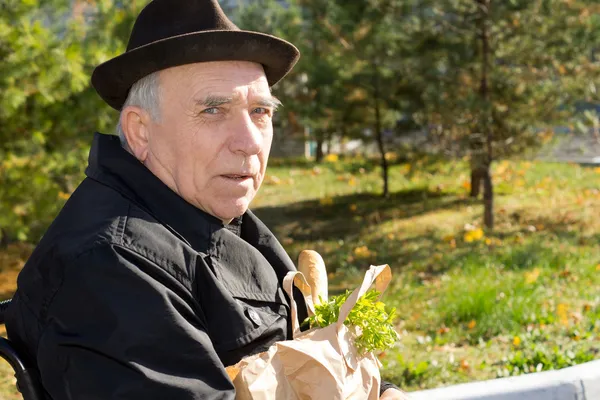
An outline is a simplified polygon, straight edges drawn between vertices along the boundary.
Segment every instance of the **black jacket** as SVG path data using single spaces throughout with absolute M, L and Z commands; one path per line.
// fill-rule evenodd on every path
M 245 356 L 266 350 L 274 342 L 291 338 L 291 328 L 288 322 L 289 302 L 281 287 L 281 280 L 295 266 L 274 236 L 250 211 L 228 225 L 190 205 L 165 185 L 131 155 L 122 149 L 116 137 L 96 134 L 90 154 L 87 177 L 73 194 L 40 242 L 18 278 L 18 289 L 7 312 L 6 325 L 9 337 L 38 368 L 48 399 L 234 399 L 234 388 L 223 367 L 236 363 Z

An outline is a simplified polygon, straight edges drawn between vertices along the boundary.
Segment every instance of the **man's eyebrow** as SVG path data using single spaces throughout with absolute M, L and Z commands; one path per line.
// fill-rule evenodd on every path
M 216 107 L 225 104 L 230 103 L 234 100 L 233 99 L 232 97 L 213 95 L 208 95 L 206 98 L 197 100 L 197 104 L 207 107 Z
M 269 107 L 273 108 L 275 111 L 278 107 L 282 106 L 282 102 L 274 96 L 270 95 L 272 96 L 262 97 L 261 97 L 257 100 L 254 103 L 260 106 Z
M 234 102 L 234 98 L 230 96 L 209 95 L 203 99 L 200 99 L 196 101 L 197 104 L 205 107 L 216 107 Z M 274 96 L 270 95 L 271 96 L 259 96 L 253 103 L 260 106 L 276 109 L 282 105 L 281 101 Z

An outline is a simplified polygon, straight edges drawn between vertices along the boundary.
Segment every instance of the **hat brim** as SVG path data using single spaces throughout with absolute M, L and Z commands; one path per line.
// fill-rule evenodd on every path
M 200 62 L 219 61 L 249 61 L 262 64 L 269 84 L 273 86 L 291 70 L 299 58 L 299 50 L 289 42 L 270 35 L 247 31 L 226 31 L 216 30 L 190 33 L 153 42 L 126 52 L 97 66 L 92 75 L 92 84 L 100 96 L 114 109 L 120 110 L 125 102 L 132 85 L 140 79 L 154 72 L 176 66 Z

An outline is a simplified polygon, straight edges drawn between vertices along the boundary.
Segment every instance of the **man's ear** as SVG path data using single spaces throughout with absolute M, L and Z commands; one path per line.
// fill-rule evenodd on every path
M 122 110 L 120 118 L 121 126 L 130 149 L 132 153 L 140 162 L 144 162 L 146 160 L 148 152 L 149 136 L 149 126 L 151 122 L 151 119 L 148 112 L 137 106 L 127 106 Z

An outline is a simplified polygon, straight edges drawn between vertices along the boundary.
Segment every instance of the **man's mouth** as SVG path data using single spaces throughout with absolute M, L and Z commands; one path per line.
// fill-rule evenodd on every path
M 246 175 L 230 174 L 221 175 L 223 176 L 223 177 L 234 180 L 243 180 L 247 179 L 252 178 L 252 175 Z

